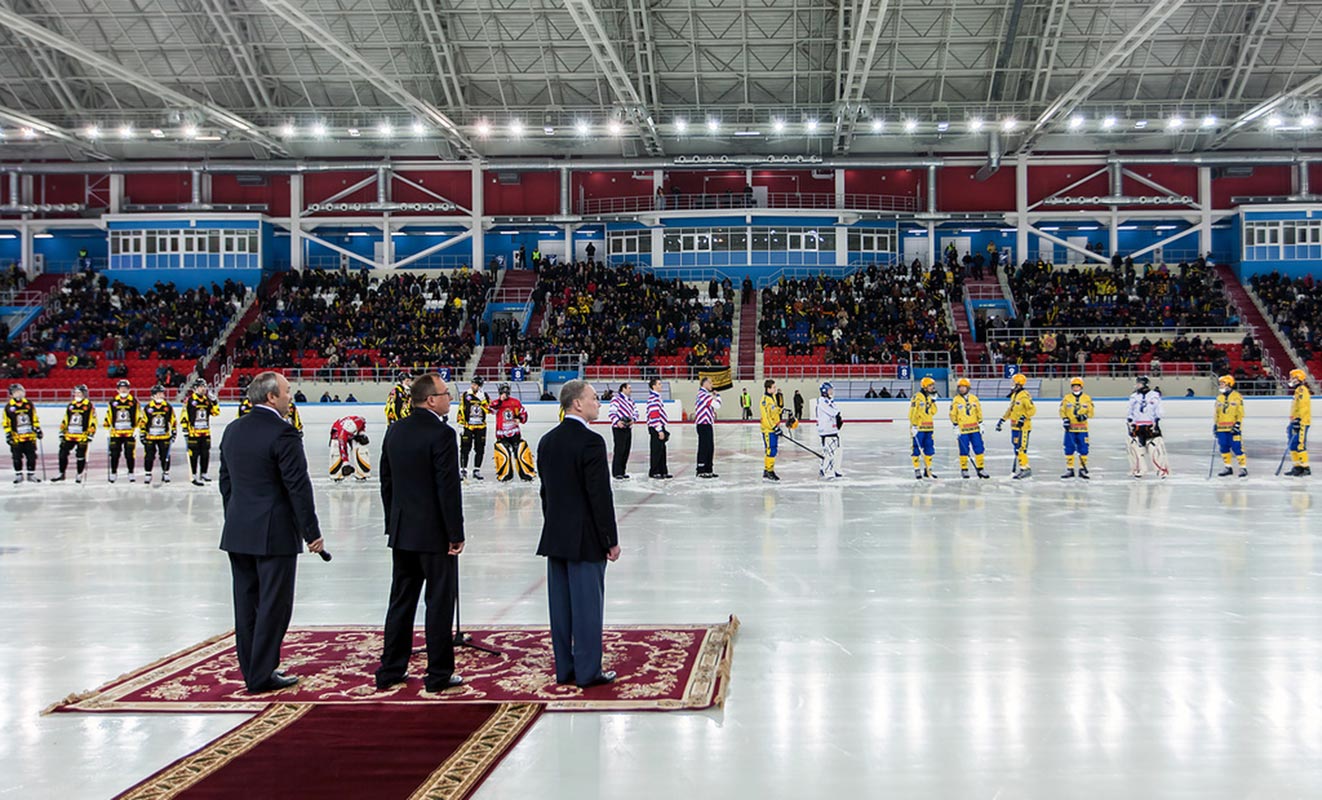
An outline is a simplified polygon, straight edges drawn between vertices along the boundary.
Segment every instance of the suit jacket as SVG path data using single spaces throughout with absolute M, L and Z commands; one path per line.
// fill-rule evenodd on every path
M 576 419 L 566 419 L 540 439 L 538 444 L 537 469 L 541 479 L 540 491 L 544 520 L 538 555 L 574 561 L 605 561 L 608 550 L 619 543 L 604 439 Z
M 415 409 L 413 413 L 400 419 L 388 428 L 383 443 L 379 474 L 389 547 L 427 553 L 447 553 L 450 543 L 464 542 L 464 530 L 456 432 L 427 409 Z
M 221 443 L 219 482 L 225 517 L 220 549 L 233 553 L 266 556 L 299 554 L 303 548 L 302 541 L 311 542 L 321 537 L 303 444 L 297 431 L 274 413 L 259 409 L 227 425 Z

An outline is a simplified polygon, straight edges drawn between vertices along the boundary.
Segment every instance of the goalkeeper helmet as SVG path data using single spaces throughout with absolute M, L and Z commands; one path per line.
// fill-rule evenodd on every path
M 825 397 L 829 396 L 830 392 L 833 390 L 833 386 L 831 382 L 827 381 L 822 383 L 819 388 L 820 394 L 821 396 Z
M 502 383 L 498 385 L 498 395 L 509 395 L 511 391 L 509 383 Z

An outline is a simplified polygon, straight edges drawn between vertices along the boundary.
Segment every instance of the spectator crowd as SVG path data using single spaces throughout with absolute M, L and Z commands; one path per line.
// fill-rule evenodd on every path
M 1322 313 L 1322 285 L 1311 275 L 1292 279 L 1275 272 L 1253 276 L 1249 285 L 1258 296 L 1267 312 L 1303 361 L 1307 363 L 1315 376 L 1322 371 Z

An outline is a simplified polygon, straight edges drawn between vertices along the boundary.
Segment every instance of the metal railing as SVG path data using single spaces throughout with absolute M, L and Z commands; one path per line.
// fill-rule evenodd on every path
M 987 339 L 989 343 L 1008 340 L 1035 338 L 1048 334 L 1073 338 L 1084 336 L 1090 338 L 1101 337 L 1105 339 L 1127 337 L 1132 340 L 1173 338 L 1180 336 L 1224 337 L 1229 336 L 1241 338 L 1250 331 L 1247 327 L 1219 327 L 1124 328 L 1106 327 L 1028 327 L 988 328 Z
M 964 290 L 968 299 L 973 301 L 984 300 L 991 300 L 1005 302 L 1008 300 L 998 285 L 980 284 L 976 284 L 964 283 Z
M 666 380 L 698 381 L 698 372 L 726 369 L 726 365 L 691 366 L 685 365 L 588 365 L 583 368 L 582 378 L 591 381 L 637 381 L 658 378 Z
M 407 270 L 456 270 L 466 266 L 471 268 L 471 256 L 448 254 L 433 254 L 411 262 L 400 269 Z M 336 271 L 341 267 L 341 256 L 310 256 L 303 261 L 305 269 Z M 353 259 L 348 259 L 348 269 L 353 271 L 369 268 L 364 263 Z
M 659 211 L 690 211 L 734 209 L 780 209 L 847 210 L 894 212 L 915 212 L 919 206 L 917 198 L 909 196 L 846 193 L 842 196 L 829 192 L 770 192 L 765 204 L 759 203 L 755 196 L 736 193 L 641 195 L 606 198 L 585 198 L 580 204 L 579 214 L 617 214 Z
M 1162 361 L 1155 365 L 1148 363 L 1089 363 L 1085 364 L 1056 362 L 1044 363 L 1028 362 L 1013 365 L 1018 372 L 1033 378 L 1104 377 L 1136 377 L 1144 374 L 1155 379 L 1162 377 L 1186 377 L 1213 376 L 1213 365 L 1209 362 L 1172 362 Z M 959 376 L 974 379 L 1004 379 L 1006 375 L 1004 363 L 955 366 L 955 371 Z
M 778 364 L 764 362 L 763 371 L 767 378 L 790 379 L 897 379 L 899 364 Z

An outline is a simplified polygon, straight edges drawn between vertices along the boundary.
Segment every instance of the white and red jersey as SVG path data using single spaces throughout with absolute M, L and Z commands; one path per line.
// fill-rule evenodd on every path
M 346 416 L 334 422 L 331 429 L 331 439 L 342 443 L 350 441 L 360 433 L 365 433 L 366 425 L 365 418 L 358 416 Z
M 503 400 L 498 400 L 492 405 L 492 409 L 495 414 L 496 422 L 495 436 L 499 439 L 505 439 L 520 436 L 521 432 L 521 424 L 527 423 L 529 415 L 518 398 L 509 397 Z

